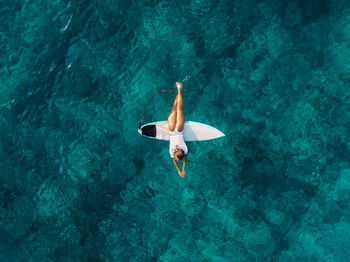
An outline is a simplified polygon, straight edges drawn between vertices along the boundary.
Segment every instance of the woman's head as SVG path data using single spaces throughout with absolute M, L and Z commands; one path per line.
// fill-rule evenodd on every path
M 175 153 L 174 151 L 175 160 L 177 161 L 181 161 L 183 159 L 184 155 L 184 151 L 180 148 L 176 148 Z

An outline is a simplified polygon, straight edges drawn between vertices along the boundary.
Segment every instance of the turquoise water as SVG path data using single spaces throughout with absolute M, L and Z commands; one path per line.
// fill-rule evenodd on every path
M 200 0 L 172 1 L 136 1 L 0 0 L 0 261 L 291 261 L 350 261 L 350 134 L 350 44 L 350 2 L 343 0 L 279 1 L 275 0 L 219 1 Z M 174 83 L 187 77 L 183 89 L 185 119 L 215 126 L 226 134 L 225 138 L 213 141 L 187 143 L 189 151 L 185 179 L 179 177 L 169 156 L 167 142 L 143 138 L 136 131 L 146 103 L 156 89 L 175 89 Z M 148 108 L 144 123 L 167 119 L 175 94 L 162 93 L 155 96 Z

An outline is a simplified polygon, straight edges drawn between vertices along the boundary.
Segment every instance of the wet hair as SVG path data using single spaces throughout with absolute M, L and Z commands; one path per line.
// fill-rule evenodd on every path
M 181 149 L 178 148 L 176 149 L 174 155 L 175 153 L 175 159 L 177 157 L 179 162 L 180 161 L 184 158 L 184 151 Z

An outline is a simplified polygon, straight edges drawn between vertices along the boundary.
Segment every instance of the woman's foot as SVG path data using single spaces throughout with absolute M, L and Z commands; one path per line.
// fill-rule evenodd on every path
M 176 82 L 176 84 L 178 91 L 180 90 L 181 92 L 182 87 L 182 83 L 178 82 Z

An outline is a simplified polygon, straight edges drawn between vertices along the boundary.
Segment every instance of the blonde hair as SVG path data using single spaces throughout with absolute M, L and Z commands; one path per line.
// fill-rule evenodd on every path
M 174 153 L 176 159 L 177 157 L 178 161 L 181 161 L 183 159 L 184 155 L 184 151 L 180 148 L 176 148 L 175 152 Z

